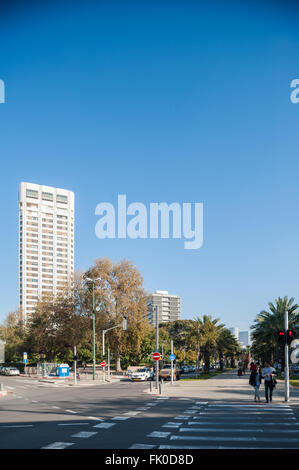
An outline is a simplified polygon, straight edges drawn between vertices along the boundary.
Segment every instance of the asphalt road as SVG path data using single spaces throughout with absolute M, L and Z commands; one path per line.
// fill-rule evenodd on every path
M 200 400 L 195 397 L 189 398 L 154 396 L 144 393 L 149 387 L 149 383 L 133 383 L 125 381 L 111 384 L 80 387 L 41 385 L 36 380 L 19 377 L 1 377 L 1 381 L 13 394 L 0 398 L 0 449 L 133 449 L 195 449 L 228 448 L 232 449 L 249 448 L 279 448 L 288 449 L 299 448 L 299 409 L 297 404 L 259 404 L 230 401 Z

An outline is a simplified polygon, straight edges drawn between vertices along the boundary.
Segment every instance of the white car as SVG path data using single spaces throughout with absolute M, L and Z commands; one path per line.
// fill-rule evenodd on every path
M 4 371 L 5 375 L 15 376 L 16 375 L 20 375 L 20 371 L 16 368 L 12 367 L 8 367 L 7 369 L 6 367 L 5 373 Z
M 131 381 L 141 381 L 152 380 L 153 378 L 153 372 L 148 368 L 141 368 L 131 374 Z

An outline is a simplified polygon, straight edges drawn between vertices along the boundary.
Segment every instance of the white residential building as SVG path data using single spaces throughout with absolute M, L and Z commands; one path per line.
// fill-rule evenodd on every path
M 180 320 L 181 310 L 181 300 L 179 296 L 175 295 L 171 295 L 166 291 L 157 291 L 151 295 L 148 305 L 148 319 L 151 324 L 156 325 L 156 320 L 154 307 L 158 306 L 158 323 L 169 322 L 173 321 Z
M 249 332 L 247 331 L 240 331 L 239 334 L 239 343 L 243 346 L 249 346 Z
M 71 287 L 73 282 L 74 264 L 74 193 L 68 190 L 35 184 L 23 182 L 19 184 L 19 300 L 20 310 L 23 322 L 26 323 L 29 315 L 34 311 L 37 300 L 43 293 L 52 293 L 56 295 L 67 286 Z
M 232 328 L 228 328 L 232 335 L 234 335 L 237 341 L 239 341 L 239 328 L 237 327 L 230 327 Z

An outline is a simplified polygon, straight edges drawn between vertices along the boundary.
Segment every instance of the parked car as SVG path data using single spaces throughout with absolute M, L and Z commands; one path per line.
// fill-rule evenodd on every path
M 183 373 L 188 373 L 189 371 L 189 370 L 188 366 L 184 365 L 180 367 L 180 373 L 185 374 Z
M 20 375 L 20 371 L 16 368 L 14 367 L 7 367 L 5 370 L 5 375 L 9 376 L 13 376 Z
M 151 369 L 149 368 L 142 368 L 138 369 L 136 370 L 138 371 L 132 372 L 131 377 L 131 381 L 141 381 L 152 380 L 153 378 L 153 373 Z
M 171 365 L 169 364 L 167 364 L 163 366 L 159 373 L 159 378 L 162 379 L 167 380 L 171 380 Z M 179 380 L 180 378 L 181 372 L 180 374 L 180 369 L 178 366 L 174 365 L 173 368 L 173 379 L 175 380 Z
M 7 369 L 9 368 L 6 366 L 1 366 L 0 371 L 0 373 L 1 375 L 5 375 L 6 368 Z

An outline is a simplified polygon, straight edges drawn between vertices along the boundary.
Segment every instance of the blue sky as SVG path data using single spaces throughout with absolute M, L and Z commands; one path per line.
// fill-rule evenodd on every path
M 31 2 L 26 9 L 17 3 L 15 9 L 5 8 L 0 16 L 0 77 L 6 84 L 6 103 L 0 105 L 0 149 L 1 167 L 0 206 L 2 217 L 0 236 L 1 271 L 0 322 L 18 305 L 18 183 L 24 181 L 66 188 L 75 191 L 76 215 L 75 238 L 75 267 L 80 270 L 90 267 L 96 258 L 105 256 L 117 261 L 124 258 L 132 260 L 142 273 L 147 291 L 166 290 L 182 297 L 182 318 L 189 318 L 209 313 L 227 325 L 247 329 L 258 312 L 279 296 L 293 296 L 299 303 L 298 223 L 299 106 L 290 102 L 290 82 L 299 76 L 298 52 L 299 48 L 298 13 L 292 3 L 268 2 L 63 2 Z M 183 250 L 183 240 L 99 240 L 95 234 L 95 206 L 101 202 L 116 203 L 118 194 L 126 194 L 129 202 L 204 202 L 204 244 L 200 250 Z

